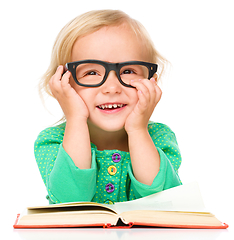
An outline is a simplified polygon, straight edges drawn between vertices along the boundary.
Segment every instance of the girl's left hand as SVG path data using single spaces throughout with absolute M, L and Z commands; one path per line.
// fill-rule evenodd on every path
M 160 100 L 161 98 L 162 92 L 154 78 L 149 79 L 151 80 L 145 79 L 144 79 L 136 81 L 132 81 L 130 84 L 136 88 L 139 99 L 135 107 L 131 113 L 129 115 L 126 120 L 125 125 L 125 129 L 128 134 L 134 131 L 134 132 L 140 130 L 147 130 L 148 122 L 156 106 Z

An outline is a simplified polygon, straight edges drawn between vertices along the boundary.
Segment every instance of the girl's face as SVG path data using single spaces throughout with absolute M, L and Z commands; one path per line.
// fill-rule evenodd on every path
M 135 88 L 124 87 L 119 81 L 114 71 L 111 71 L 105 83 L 99 87 L 84 87 L 77 85 L 72 78 L 70 82 L 72 86 L 80 96 L 86 104 L 89 111 L 88 123 L 95 127 L 109 132 L 113 132 L 121 130 L 124 128 L 125 122 L 128 116 L 133 110 L 138 100 L 137 92 Z M 114 63 L 137 60 L 138 61 L 149 61 L 146 50 L 141 42 L 136 37 L 132 30 L 127 25 L 120 25 L 122 26 L 110 27 L 104 27 L 97 31 L 81 38 L 76 41 L 73 47 L 71 61 L 77 61 L 91 59 L 99 60 Z M 105 107 L 110 105 L 114 106 L 110 109 Z

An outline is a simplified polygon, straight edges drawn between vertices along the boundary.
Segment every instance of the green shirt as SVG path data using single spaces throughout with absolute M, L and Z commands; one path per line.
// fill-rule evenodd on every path
M 46 186 L 48 193 L 47 197 L 50 203 L 74 202 L 79 201 L 90 201 L 104 203 L 109 203 L 120 202 L 137 199 L 157 192 L 177 186 L 181 184 L 178 174 L 178 170 L 181 163 L 181 157 L 175 135 L 166 125 L 159 123 L 149 122 L 148 129 L 150 135 L 160 155 L 160 169 L 151 186 L 146 185 L 136 180 L 132 170 L 131 161 L 129 152 L 117 150 L 107 150 L 99 151 L 95 145 L 91 142 L 92 158 L 91 169 L 78 169 L 70 157 L 63 148 L 62 144 L 66 123 L 63 123 L 54 127 L 47 128 L 40 133 L 35 143 L 35 157 L 43 180 Z

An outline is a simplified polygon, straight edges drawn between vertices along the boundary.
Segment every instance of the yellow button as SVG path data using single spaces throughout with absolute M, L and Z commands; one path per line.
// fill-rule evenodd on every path
M 108 169 L 108 173 L 111 175 L 115 175 L 117 171 L 117 168 L 116 167 L 112 165 L 113 166 L 109 166 Z

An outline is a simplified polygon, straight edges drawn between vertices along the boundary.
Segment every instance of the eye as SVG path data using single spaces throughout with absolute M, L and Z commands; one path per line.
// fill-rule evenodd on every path
M 130 69 L 128 69 L 124 70 L 121 74 L 121 75 L 124 74 L 134 74 L 135 72 L 134 71 Z
M 85 74 L 86 75 L 98 75 L 98 73 L 94 71 L 90 71 Z

